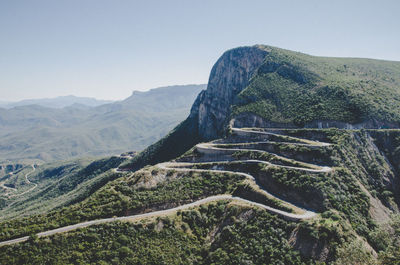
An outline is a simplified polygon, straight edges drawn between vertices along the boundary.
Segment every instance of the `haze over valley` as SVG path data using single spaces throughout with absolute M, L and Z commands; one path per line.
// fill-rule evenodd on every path
M 189 85 L 185 86 L 173 86 L 153 89 L 146 92 L 133 92 L 132 96 L 124 100 L 106 104 L 100 101 L 76 98 L 57 98 L 53 100 L 38 100 L 16 103 L 14 108 L 0 109 L 0 159 L 3 163 L 31 161 L 38 163 L 82 157 L 94 156 L 115 155 L 129 151 L 139 151 L 162 137 L 188 115 L 191 105 L 200 91 L 206 87 L 205 85 Z

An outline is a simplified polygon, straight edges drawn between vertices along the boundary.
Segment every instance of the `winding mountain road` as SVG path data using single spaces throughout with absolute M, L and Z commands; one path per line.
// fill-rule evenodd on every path
M 42 237 L 49 236 L 59 233 L 68 232 L 76 229 L 81 228 L 87 227 L 93 225 L 100 224 L 117 221 L 133 221 L 151 217 L 163 216 L 177 212 L 179 210 L 183 210 L 204 204 L 217 201 L 224 200 L 232 200 L 256 206 L 279 214 L 279 213 L 287 215 L 288 217 L 292 215 L 293 219 L 298 219 L 299 215 L 287 213 L 270 207 L 265 205 L 247 200 L 239 197 L 235 197 L 231 195 L 227 194 L 217 195 L 208 197 L 194 202 L 169 209 L 140 214 L 128 216 L 108 218 L 101 219 L 84 222 L 72 225 L 51 230 L 43 232 L 37 234 L 38 237 Z M 0 247 L 5 245 L 9 245 L 26 241 L 30 238 L 28 236 L 23 237 L 11 240 L 0 242 Z M 309 218 L 314 217 L 304 214 L 304 218 Z
M 108 222 L 128 220 L 132 221 L 144 218 L 171 214 L 177 211 L 186 209 L 210 202 L 222 200 L 230 200 L 244 203 L 264 209 L 274 214 L 279 215 L 288 220 L 297 221 L 314 217 L 318 214 L 310 210 L 303 209 L 272 194 L 257 185 L 254 177 L 248 173 L 226 170 L 189 168 L 204 164 L 211 163 L 220 165 L 230 163 L 233 161 L 212 161 L 210 162 L 168 162 L 157 164 L 157 167 L 164 170 L 171 170 L 185 172 L 208 172 L 236 174 L 244 176 L 251 184 L 255 185 L 268 197 L 277 199 L 294 209 L 296 213 L 292 213 L 281 210 L 259 203 L 227 194 L 211 196 L 194 202 L 169 209 L 128 216 L 101 219 L 84 222 L 43 232 L 36 234 L 40 237 L 48 236 L 60 233 L 66 232 L 96 224 L 108 223 Z M 268 152 L 256 149 L 244 148 L 229 148 L 233 144 L 209 143 L 202 143 L 195 146 L 198 152 L 204 154 L 231 154 L 238 151 L 247 151 L 268 153 Z M 327 173 L 333 170 L 329 167 L 309 164 L 303 162 L 299 163 L 308 167 L 303 167 L 280 165 L 261 160 L 236 160 L 242 163 L 260 163 L 272 166 L 295 170 L 304 171 L 310 173 Z M 251 137 L 252 135 L 281 137 L 281 135 L 268 132 L 264 132 L 247 129 L 231 128 L 233 133 L 240 136 Z M 321 147 L 328 146 L 331 144 L 317 141 L 312 141 L 294 137 L 284 136 L 294 142 L 286 142 L 290 144 L 314 147 Z M 16 239 L 0 242 L 0 246 L 13 244 L 26 241 L 30 237 L 27 236 Z M 33 171 L 29 173 L 25 176 L 28 182 L 28 175 L 36 169 L 33 166 Z M 116 167 L 113 172 L 122 172 Z M 255 143 L 268 143 L 267 140 L 262 142 L 252 142 Z M 286 159 L 275 154 L 272 154 L 279 158 Z M 225 145 L 226 148 L 220 147 Z
M 32 182 L 28 179 L 28 176 L 33 173 L 36 169 L 34 165 L 32 163 L 31 168 L 32 166 L 32 171 L 31 171 L 26 174 L 25 175 L 25 180 L 28 185 L 31 184 L 35 185 L 29 189 L 28 190 L 23 192 L 19 194 L 15 194 L 10 196 L 10 198 L 14 197 L 18 197 L 23 195 L 27 193 L 32 191 L 37 188 L 37 184 Z M 10 205 L 11 207 L 11 204 Z
M 156 166 L 165 170 L 171 170 L 187 172 L 203 172 L 226 173 L 237 174 L 243 176 L 253 184 L 257 186 L 264 195 L 281 201 L 298 212 L 303 212 L 300 214 L 290 213 L 258 203 L 250 201 L 237 197 L 231 197 L 235 200 L 243 200 L 251 204 L 262 208 L 272 213 L 277 214 L 287 219 L 295 221 L 312 218 L 317 215 L 315 212 L 301 208 L 291 203 L 280 198 L 276 195 L 272 194 L 258 186 L 255 179 L 252 175 L 242 172 L 226 170 L 212 169 L 205 169 L 189 168 L 197 166 L 209 164 L 220 165 L 229 164 L 235 161 L 213 161 L 211 162 L 202 162 L 198 163 L 184 162 L 168 162 L 157 164 Z M 197 152 L 205 154 L 216 154 L 220 153 L 225 154 L 232 154 L 239 151 L 249 151 L 261 153 L 267 153 L 266 151 L 248 148 L 222 148 L 221 146 L 231 147 L 233 144 L 213 143 L 201 143 L 196 146 Z M 254 163 L 283 168 L 294 170 L 303 171 L 310 173 L 327 173 L 332 171 L 332 168 L 325 166 L 321 166 L 302 162 L 306 167 L 298 167 L 274 164 L 263 160 L 252 159 L 250 160 L 237 160 L 241 163 Z M 321 142 L 301 139 L 295 137 L 285 136 L 285 138 L 298 142 L 290 142 L 287 144 L 315 147 L 323 147 L 331 145 L 330 143 Z M 275 133 L 256 131 L 250 129 L 230 128 L 235 135 L 248 136 L 252 134 L 270 136 L 280 137 L 282 136 Z M 287 159 L 276 154 L 268 152 L 270 154 L 281 159 Z M 263 141 L 258 143 L 266 144 L 272 141 Z M 254 143 L 244 143 L 247 144 L 255 144 Z

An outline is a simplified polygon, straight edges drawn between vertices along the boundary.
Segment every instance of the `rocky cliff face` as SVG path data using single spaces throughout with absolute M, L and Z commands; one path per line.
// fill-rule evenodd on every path
M 230 113 L 230 107 L 233 103 L 235 98 L 249 83 L 249 81 L 254 73 L 263 62 L 267 52 L 255 46 L 251 47 L 243 47 L 230 50 L 224 53 L 216 63 L 212 69 L 210 75 L 207 89 L 201 92 L 197 98 L 191 110 L 190 118 L 195 120 L 198 124 L 199 135 L 205 140 L 216 138 L 222 134 Z
M 225 52 L 214 65 L 211 71 L 207 88 L 199 94 L 191 110 L 189 118 L 191 125 L 197 128 L 198 135 L 201 140 L 211 140 L 222 136 L 226 128 L 230 118 L 232 118 L 232 124 L 237 127 L 262 127 L 295 128 L 303 127 L 308 128 L 328 128 L 333 127 L 347 129 L 374 128 L 398 128 L 399 124 L 394 122 L 382 121 L 373 118 L 361 120 L 357 123 L 353 123 L 337 120 L 327 120 L 318 116 L 312 120 L 300 125 L 292 122 L 285 122 L 281 123 L 273 122 L 269 119 L 258 115 L 252 112 L 243 112 L 233 117 L 231 115 L 231 105 L 237 105 L 241 100 L 237 96 L 241 91 L 248 87 L 253 76 L 273 73 L 287 80 L 293 81 L 301 86 L 309 82 L 316 76 L 311 72 L 292 65 L 288 62 L 276 62 L 271 59 L 269 49 L 264 46 L 252 46 L 250 47 L 241 47 Z M 261 94 L 261 100 L 277 100 L 282 96 L 277 92 L 267 97 L 267 93 Z M 285 104 L 279 107 L 277 102 L 277 108 L 284 108 L 292 104 Z M 310 108 L 315 107 L 311 104 Z M 305 103 L 307 98 L 305 95 Z M 317 101 L 314 105 L 318 105 Z
M 330 87 L 330 74 L 347 77 L 351 72 L 342 75 L 343 65 L 335 59 L 315 57 L 268 46 L 256 46 L 235 48 L 224 53 L 214 65 L 211 71 L 207 88 L 200 93 L 192 107 L 189 117 L 158 142 L 150 146 L 128 165 L 127 168 L 137 169 L 147 165 L 169 160 L 179 156 L 201 141 L 207 141 L 218 138 L 224 135 L 228 124 L 238 127 L 313 128 L 326 128 L 333 127 L 349 129 L 370 128 L 399 128 L 396 119 L 397 111 L 400 121 L 400 108 L 393 112 L 389 110 L 399 107 L 392 104 L 392 100 L 382 101 L 389 103 L 396 107 L 391 107 L 387 104 L 379 105 L 369 97 L 365 98 L 371 102 L 364 103 L 359 96 L 345 94 L 351 89 L 347 89 L 340 83 Z M 361 63 L 357 61 L 353 62 L 352 78 L 364 86 L 363 90 L 375 88 L 363 79 L 366 76 L 358 74 L 366 69 L 378 70 L 383 69 L 380 62 L 366 60 Z M 396 93 L 397 75 L 391 75 L 394 81 L 388 89 L 400 98 L 400 91 Z M 397 65 L 386 63 L 392 73 L 397 73 Z M 354 93 L 364 95 L 366 91 L 361 91 L 356 85 Z M 371 105 L 374 112 L 370 115 L 368 107 Z M 390 117 L 389 121 L 381 122 L 384 117 Z M 321 81 L 326 81 L 328 85 L 320 86 Z M 379 84 L 387 84 L 381 80 Z

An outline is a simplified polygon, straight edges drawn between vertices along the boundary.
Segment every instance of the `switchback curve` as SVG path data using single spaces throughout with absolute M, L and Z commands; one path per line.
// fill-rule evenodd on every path
M 172 213 L 181 210 L 207 203 L 222 200 L 231 200 L 248 204 L 264 209 L 274 214 L 279 215 L 288 220 L 297 221 L 312 218 L 318 214 L 313 211 L 300 208 L 289 202 L 280 199 L 277 195 L 273 195 L 267 191 L 259 187 L 262 192 L 268 197 L 274 198 L 283 202 L 287 205 L 291 205 L 292 208 L 301 213 L 291 213 L 239 197 L 228 194 L 214 195 L 194 202 L 169 209 L 134 215 L 94 220 L 80 223 L 47 231 L 36 234 L 40 237 L 52 235 L 58 233 L 66 232 L 96 224 L 111 222 L 119 220 L 134 220 L 156 216 L 160 216 Z M 203 169 L 189 168 L 203 163 L 194 162 L 190 163 L 184 162 L 166 162 L 155 165 L 159 168 L 165 170 L 171 170 L 185 172 L 212 172 L 236 174 L 242 175 L 253 185 L 257 185 L 253 176 L 243 172 L 225 170 L 211 169 Z M 199 153 L 215 152 L 230 153 L 238 151 L 267 152 L 261 150 L 246 148 L 228 148 L 229 144 L 226 144 L 226 148 L 222 147 L 224 144 L 218 143 L 201 143 L 195 146 Z M 333 170 L 329 167 L 302 163 L 309 165 L 306 167 L 300 167 L 280 165 L 261 160 L 254 159 L 252 160 L 239 160 L 243 163 L 260 163 L 283 168 L 294 170 L 304 171 L 310 173 L 327 173 Z M 268 132 L 256 131 L 251 128 L 247 129 L 231 128 L 233 134 L 250 137 L 255 135 L 281 137 L 281 135 Z M 285 138 L 291 140 L 290 144 L 314 147 L 321 147 L 328 146 L 331 144 L 317 141 L 312 141 L 294 137 L 285 136 Z M 13 244 L 26 241 L 30 237 L 27 236 L 16 239 L 0 242 L 0 246 Z M 214 161 L 214 163 L 229 163 L 233 161 Z M 260 142 L 249 142 L 252 143 L 267 143 L 273 141 L 262 141 Z M 113 172 L 120 172 L 118 168 L 114 168 Z M 272 154 L 278 157 L 278 155 Z

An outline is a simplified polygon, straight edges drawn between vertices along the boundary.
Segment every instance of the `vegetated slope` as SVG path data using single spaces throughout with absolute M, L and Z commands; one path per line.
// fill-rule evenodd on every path
M 46 240 L 33 240 L 17 245 L 1 248 L 2 252 L 0 263 L 17 264 L 38 264 L 46 262 L 53 264 L 95 263 L 100 264 L 236 264 L 244 263 L 263 264 L 305 264 L 309 263 L 290 247 L 288 240 L 291 229 L 295 224 L 276 217 L 264 211 L 223 201 L 176 213 L 170 216 L 133 224 L 116 222 L 82 229 L 67 234 L 59 234 L 51 237 Z M 65 242 L 69 242 L 69 247 L 65 249 Z M 46 253 L 46 257 L 38 253 Z
M 381 127 L 398 128 L 400 119 L 400 62 L 395 62 L 367 59 L 318 57 L 266 46 L 258 46 L 268 52 L 263 63 L 255 73 L 248 87 L 239 93 L 233 112 L 233 117 L 245 113 L 252 113 L 264 119 L 264 121 L 276 126 L 299 126 L 314 127 L 318 126 L 327 127 L 334 125 L 342 127 L 347 126 L 374 128 Z
M 174 86 L 155 89 L 145 92 L 135 92 L 126 100 L 96 107 L 84 107 L 75 105 L 59 109 L 54 109 L 35 105 L 16 107 L 8 110 L 0 109 L 0 161 L 8 160 L 19 161 L 30 159 L 45 161 L 62 160 L 79 157 L 112 155 L 131 150 L 140 150 L 164 136 L 170 130 L 185 118 L 196 96 L 205 86 L 201 85 L 188 85 L 186 86 Z
M 49 163 L 41 165 L 32 164 L 32 165 L 17 169 L 11 173 L 1 175 L 0 180 L 0 220 L 5 220 L 16 217 L 28 216 L 34 214 L 42 214 L 59 207 L 75 203 L 84 199 L 99 188 L 109 181 L 116 178 L 120 175 L 112 170 L 127 158 L 115 157 L 95 160 L 93 159 L 83 159 Z
M 207 89 L 200 93 L 192 107 L 189 117 L 161 140 L 148 148 L 126 167 L 136 169 L 147 163 L 156 163 L 174 158 L 198 142 L 218 138 L 226 133 L 228 123 L 231 122 L 238 127 L 302 127 L 325 128 L 329 127 L 350 128 L 400 128 L 400 62 L 353 58 L 339 58 L 319 57 L 263 45 L 248 47 L 241 47 L 225 52 L 214 65 L 211 71 Z M 177 142 L 181 142 L 177 148 L 169 148 Z
M 246 135 L 234 133 L 226 139 L 212 143 L 219 151 L 204 149 L 204 145 L 200 145 L 175 161 L 188 171 L 158 165 L 146 168 L 134 173 L 124 173 L 124 176 L 109 183 L 86 199 L 76 204 L 54 210 L 44 215 L 34 215 L 1 223 L 3 240 L 84 221 L 107 217 L 129 215 L 165 209 L 217 194 L 230 194 L 289 212 L 294 209 L 290 203 L 305 207 L 319 213 L 317 217 L 297 223 L 286 221 L 284 215 L 272 215 L 253 207 L 232 201 L 234 207 L 218 202 L 219 213 L 209 212 L 207 206 L 201 206 L 193 211 L 185 210 L 172 217 L 137 226 L 120 223 L 95 227 L 52 237 L 51 242 L 68 242 L 68 251 L 81 248 L 87 255 L 75 257 L 84 261 L 100 259 L 110 262 L 118 256 L 119 261 L 128 263 L 141 257 L 141 253 L 150 247 L 145 244 L 135 248 L 131 245 L 139 239 L 154 244 L 155 239 L 164 238 L 148 258 L 156 258 L 163 251 L 177 255 L 183 260 L 196 260 L 206 264 L 211 260 L 220 261 L 239 260 L 243 257 L 250 262 L 260 264 L 275 261 L 299 263 L 303 262 L 330 261 L 348 259 L 352 262 L 373 261 L 370 245 L 377 251 L 381 249 L 380 259 L 385 260 L 397 250 L 396 234 L 391 234 L 390 229 L 382 230 L 378 224 L 399 224 L 395 216 L 391 222 L 390 212 L 398 212 L 399 205 L 396 193 L 398 179 L 395 175 L 395 169 L 391 165 L 395 160 L 399 143 L 393 142 L 385 148 L 384 144 L 389 139 L 400 139 L 400 130 L 349 131 L 333 129 L 317 130 L 313 129 L 281 130 L 259 135 L 260 130 L 251 129 Z M 33 239 L 18 246 L 3 247 L 6 254 L 4 260 L 12 263 L 13 253 L 34 252 L 39 260 L 44 257 L 38 252 L 41 247 L 48 248 L 48 241 L 44 239 Z M 124 241 L 114 238 L 110 248 L 101 254 L 96 254 L 97 245 L 91 243 L 80 247 L 79 241 L 89 232 L 94 239 L 103 235 L 107 238 L 113 235 L 118 237 L 124 233 L 133 233 L 131 240 Z M 255 177 L 256 185 L 277 196 L 278 200 L 265 195 L 245 177 L 233 172 L 245 172 Z M 189 237 L 195 241 L 184 251 L 171 246 L 172 238 L 176 238 L 173 245 L 185 245 Z M 127 247 L 127 254 L 120 256 L 116 252 L 114 245 Z M 58 256 L 52 250 L 47 258 L 65 260 L 68 256 Z M 307 140 L 330 142 L 332 145 L 320 145 Z M 317 170 L 322 166 L 330 166 L 331 171 Z M 65 248 L 65 243 L 57 243 L 60 250 Z M 287 255 L 281 256 L 281 248 L 286 249 Z M 261 253 L 277 253 L 269 257 Z M 241 243 L 246 243 L 247 248 L 239 247 Z M 192 220 L 184 217 L 194 215 Z M 111 229 L 108 233 L 102 229 Z M 272 223 L 264 222 L 272 219 Z M 20 258 L 25 259 L 23 253 Z

